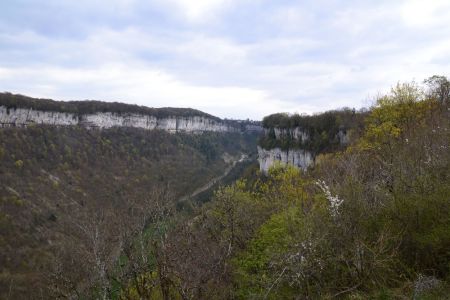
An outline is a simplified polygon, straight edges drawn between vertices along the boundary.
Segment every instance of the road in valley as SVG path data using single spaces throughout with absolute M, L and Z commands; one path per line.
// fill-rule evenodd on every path
M 200 187 L 195 190 L 189 195 L 184 196 L 179 199 L 179 202 L 182 202 L 194 197 L 203 192 L 209 189 L 222 179 L 229 174 L 232 169 L 237 165 L 235 164 L 242 162 L 248 158 L 248 156 L 244 154 L 241 154 L 241 156 L 238 160 L 234 160 L 230 166 L 225 169 L 224 173 L 223 173 L 219 176 L 214 178 L 209 181 L 204 185 Z

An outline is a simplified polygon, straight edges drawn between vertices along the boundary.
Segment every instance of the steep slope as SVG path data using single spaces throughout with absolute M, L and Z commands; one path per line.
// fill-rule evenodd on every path
M 105 256 L 103 268 L 109 268 L 116 259 L 122 244 L 127 240 L 123 237 L 132 236 L 137 227 L 136 222 L 145 216 L 143 212 L 153 200 L 155 193 L 167 193 L 176 199 L 189 194 L 224 172 L 233 162 L 223 160 L 224 155 L 238 158 L 255 150 L 255 135 L 233 132 L 204 132 L 200 134 L 190 134 L 184 133 L 170 134 L 163 130 L 150 130 L 126 127 L 114 127 L 102 130 L 90 129 L 80 126 L 63 126 L 33 125 L 26 128 L 0 128 L 0 245 L 0 298 L 30 298 L 38 291 L 44 298 L 48 297 L 49 282 L 53 282 L 52 276 L 66 276 L 82 284 L 96 266 L 95 262 L 83 264 L 83 260 L 89 261 L 87 253 Z

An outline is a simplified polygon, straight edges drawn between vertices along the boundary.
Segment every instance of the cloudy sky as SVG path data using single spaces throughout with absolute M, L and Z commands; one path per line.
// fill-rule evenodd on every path
M 450 76 L 450 0 L 365 0 L 313 0 L 309 1 L 263 0 L 0 0 L 0 90 L 32 96 L 66 100 L 95 99 L 109 101 L 118 101 L 155 107 L 170 106 L 196 108 L 221 117 L 261 119 L 265 115 L 276 112 L 312 113 L 345 106 L 354 107 L 368 106 L 377 94 L 388 91 L 390 87 L 400 81 L 422 80 L 434 74 Z

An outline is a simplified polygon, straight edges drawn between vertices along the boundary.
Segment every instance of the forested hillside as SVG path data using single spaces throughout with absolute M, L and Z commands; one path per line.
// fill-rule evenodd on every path
M 224 169 L 244 154 L 250 155 L 254 150 L 256 136 L 237 133 L 170 134 L 159 130 L 150 131 L 132 128 L 114 128 L 106 130 L 90 130 L 77 126 L 62 127 L 42 126 L 31 126 L 27 128 L 0 128 L 0 299 L 41 299 L 75 297 L 77 293 L 88 295 L 94 291 L 98 282 L 109 281 L 119 257 L 134 240 L 138 232 L 144 230 L 151 221 L 151 215 L 159 204 L 166 205 L 165 200 L 172 199 L 175 209 L 189 209 L 189 202 L 177 203 L 177 199 L 190 193 L 210 180 L 222 174 Z
M 169 227 L 163 213 L 147 237 L 145 251 L 148 256 L 139 260 L 137 275 L 122 283 L 119 292 L 107 295 L 124 299 L 412 299 L 447 299 L 450 292 L 450 217 L 450 154 L 449 93 L 442 98 L 438 90 L 432 89 L 425 93 L 414 84 L 398 84 L 389 94 L 380 98 L 367 114 L 360 137 L 344 150 L 320 156 L 316 165 L 306 173 L 290 167 L 272 169 L 268 176 L 256 176 L 251 172 L 232 185 L 218 189 L 211 201 L 183 218 L 171 219 Z

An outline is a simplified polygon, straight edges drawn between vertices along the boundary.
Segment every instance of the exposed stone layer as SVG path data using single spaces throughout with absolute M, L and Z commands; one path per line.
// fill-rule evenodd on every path
M 280 128 L 276 127 L 272 129 L 274 133 L 277 140 L 280 140 L 284 138 L 291 138 L 291 139 L 303 142 L 309 140 L 309 135 L 307 131 L 299 127 L 291 128 Z M 268 135 L 271 129 L 267 128 L 264 128 L 264 135 Z
M 151 130 L 156 129 L 165 130 L 171 132 L 200 132 L 204 131 L 223 132 L 237 131 L 238 129 L 226 123 L 202 116 L 194 116 L 190 117 L 174 116 L 163 118 L 159 118 L 149 115 L 130 113 L 119 113 L 104 112 L 92 114 L 78 115 L 70 113 L 55 112 L 49 111 L 38 111 L 30 109 L 18 108 L 16 109 L 12 108 L 8 109 L 4 106 L 0 106 L 0 125 L 5 126 L 28 126 L 34 124 L 41 124 L 65 126 L 70 125 L 78 125 L 95 128 L 128 127 L 142 128 Z
M 305 170 L 314 163 L 315 152 L 300 148 L 296 145 L 285 150 L 283 150 L 279 147 L 270 149 L 265 149 L 261 147 L 258 147 L 258 159 L 260 166 L 260 170 L 266 174 L 269 168 L 278 162 L 282 164 L 288 164 L 301 169 Z M 290 141 L 296 141 L 302 143 L 308 142 L 311 138 L 309 133 L 305 130 L 299 127 L 291 128 L 280 128 L 276 127 L 274 128 L 264 128 L 264 134 L 267 138 L 271 133 L 273 138 L 276 140 L 282 140 L 287 139 Z M 337 143 L 341 146 L 345 146 L 349 143 L 350 139 L 348 132 L 346 130 L 340 129 L 334 137 L 335 143 Z
M 76 125 L 79 123 L 79 119 L 76 115 L 69 113 L 64 113 L 48 111 L 34 111 L 30 109 L 24 109 L 20 108 L 14 109 L 8 109 L 4 106 L 0 106 L 0 123 L 3 125 L 11 125 L 24 126 L 36 123 L 40 124 L 59 125 Z
M 314 163 L 314 157 L 312 153 L 306 150 L 298 149 L 281 150 L 280 148 L 275 148 L 268 150 L 262 148 L 258 146 L 258 159 L 260 167 L 260 171 L 266 174 L 271 167 L 277 163 L 284 165 L 291 165 L 299 168 L 305 170 Z

